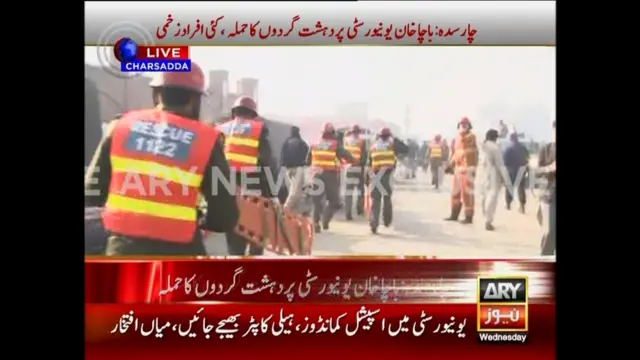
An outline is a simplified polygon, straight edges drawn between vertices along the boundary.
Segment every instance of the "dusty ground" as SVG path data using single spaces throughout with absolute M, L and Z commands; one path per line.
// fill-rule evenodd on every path
M 494 223 L 496 231 L 492 232 L 485 231 L 484 224 L 479 206 L 480 198 L 476 198 L 476 217 L 472 226 L 442 220 L 449 215 L 449 191 L 451 187 L 451 178 L 447 177 L 440 192 L 432 189 L 425 174 L 420 173 L 418 179 L 399 182 L 394 193 L 394 222 L 390 228 L 381 227 L 377 235 L 371 234 L 366 219 L 360 218 L 350 222 L 346 222 L 342 213 L 337 214 L 329 230 L 316 235 L 312 255 L 420 255 L 444 257 L 511 257 L 534 256 L 539 255 L 540 232 L 536 219 L 537 201 L 529 195 L 526 214 L 520 214 L 517 210 L 506 211 L 503 195 L 500 199 Z M 224 254 L 225 243 L 219 235 L 206 242 L 212 255 Z

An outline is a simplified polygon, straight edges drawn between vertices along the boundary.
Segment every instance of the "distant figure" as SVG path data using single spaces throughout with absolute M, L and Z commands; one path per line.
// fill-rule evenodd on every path
M 431 168 L 432 178 L 432 184 L 436 190 L 438 189 L 441 182 L 441 178 L 440 173 L 444 170 L 442 166 L 445 160 L 443 150 L 445 142 L 443 142 L 440 135 L 436 135 L 434 139 L 429 146 L 426 157 L 429 164 Z
M 300 137 L 300 129 L 294 125 L 291 129 L 290 137 L 284 143 L 281 150 L 281 165 L 286 168 L 286 180 L 288 187 L 288 196 L 284 204 L 284 208 L 297 212 L 299 203 L 303 195 L 302 190 L 305 182 L 304 169 L 309 151 L 309 147 L 305 141 Z
M 483 155 L 483 159 L 481 164 L 483 179 L 481 179 L 482 189 L 481 194 L 481 204 L 482 212 L 485 218 L 485 229 L 489 231 L 495 230 L 493 223 L 498 197 L 506 176 L 503 161 L 502 154 L 496 142 L 498 138 L 498 131 L 494 129 L 490 129 L 486 134 L 485 140 L 482 146 Z
M 499 125 L 499 138 L 504 139 L 506 139 L 509 133 L 509 131 L 508 127 L 504 122 L 503 120 L 500 120 Z
M 449 159 L 450 155 L 450 150 L 448 142 L 443 137 L 442 141 L 443 151 L 443 158 L 445 164 Z
M 505 150 L 503 155 L 504 161 L 508 174 L 510 183 L 505 193 L 506 206 L 509 211 L 513 200 L 513 191 L 517 191 L 520 206 L 519 211 L 524 214 L 525 213 L 526 197 L 526 180 L 529 169 L 529 163 L 530 155 L 528 150 L 524 145 L 519 142 L 517 133 L 512 133 L 510 137 L 510 143 Z
M 538 160 L 538 167 L 536 175 L 546 179 L 546 183 L 542 190 L 540 197 L 540 207 L 538 211 L 538 218 L 543 231 L 541 246 L 541 255 L 554 255 L 556 251 L 556 136 L 555 132 L 556 128 L 556 123 L 554 119 L 553 126 L 553 130 L 552 141 L 541 148 Z
M 422 167 L 423 171 L 427 171 L 429 164 L 427 157 L 428 151 L 428 143 L 426 140 L 421 143 L 420 148 L 418 152 L 418 162 L 419 160 L 418 166 Z

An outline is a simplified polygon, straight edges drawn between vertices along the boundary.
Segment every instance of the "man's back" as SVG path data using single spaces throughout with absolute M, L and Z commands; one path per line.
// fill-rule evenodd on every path
M 309 148 L 305 141 L 298 137 L 289 137 L 283 145 L 281 157 L 281 165 L 285 167 L 298 167 L 305 166 L 307 155 Z
M 522 143 L 516 142 L 511 144 L 505 149 L 504 156 L 504 162 L 506 167 L 510 169 L 515 168 L 523 167 L 528 165 L 529 161 L 529 153 L 526 147 Z

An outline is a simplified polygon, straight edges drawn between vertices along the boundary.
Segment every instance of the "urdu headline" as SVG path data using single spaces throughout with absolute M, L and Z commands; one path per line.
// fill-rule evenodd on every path
M 444 302 L 451 301 L 453 297 L 464 299 L 474 299 L 476 282 L 470 278 L 468 282 L 469 288 L 461 287 L 460 283 L 452 285 L 451 280 L 442 278 L 424 279 L 386 279 L 381 276 L 376 276 L 352 278 L 337 276 L 327 279 L 320 279 L 309 270 L 299 281 L 279 281 L 266 273 L 259 278 L 244 276 L 245 267 L 238 267 L 227 281 L 210 280 L 196 274 L 182 277 L 169 275 L 162 281 L 166 286 L 158 292 L 159 299 L 166 298 L 170 301 L 192 301 L 227 300 L 231 297 L 248 301 L 255 300 L 254 296 L 268 296 L 274 300 L 292 302 L 308 300 L 317 300 L 347 302 L 354 301 L 395 302 L 412 299 L 431 302 Z
M 227 340 L 237 338 L 264 336 L 273 336 L 335 334 L 341 334 L 350 337 L 366 332 L 377 332 L 390 337 L 395 337 L 404 334 L 415 337 L 436 334 L 440 336 L 452 336 L 462 339 L 466 338 L 467 318 L 458 319 L 454 316 L 438 320 L 421 309 L 419 316 L 405 315 L 399 318 L 382 316 L 380 308 L 369 308 L 362 306 L 359 310 L 343 312 L 334 316 L 320 315 L 313 318 L 307 315 L 296 316 L 295 311 L 280 310 L 264 316 L 244 314 L 239 310 L 235 314 L 212 321 L 208 318 L 204 307 L 200 307 L 193 315 L 182 320 L 169 320 L 158 317 L 139 319 L 134 310 L 124 313 L 110 331 L 111 335 L 131 335 L 161 339 L 168 336 L 194 339 L 198 338 Z M 219 318 L 220 314 L 214 315 Z
M 166 38 L 196 40 L 208 40 L 229 38 L 245 38 L 249 40 L 265 40 L 273 38 L 298 38 L 302 41 L 313 37 L 318 38 L 334 39 L 338 43 L 352 42 L 356 43 L 361 39 L 367 38 L 384 40 L 390 42 L 411 39 L 415 39 L 416 44 L 443 43 L 448 39 L 455 37 L 465 38 L 468 44 L 473 44 L 478 34 L 478 30 L 470 23 L 462 23 L 458 26 L 444 26 L 416 21 L 395 24 L 381 21 L 369 24 L 355 17 L 353 23 L 342 26 L 329 26 L 317 19 L 313 28 L 301 27 L 297 24 L 301 18 L 298 14 L 292 17 L 289 26 L 285 28 L 267 23 L 260 20 L 249 23 L 231 20 L 222 15 L 205 20 L 185 21 L 169 14 L 163 24 L 157 27 L 155 34 L 156 39 L 161 40 Z

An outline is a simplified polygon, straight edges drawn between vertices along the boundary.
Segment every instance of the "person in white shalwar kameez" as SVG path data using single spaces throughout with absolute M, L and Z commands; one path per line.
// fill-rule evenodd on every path
M 481 183 L 481 202 L 482 212 L 485 219 L 485 229 L 489 231 L 495 230 L 493 225 L 494 217 L 500 192 L 503 186 L 506 172 L 503 161 L 502 151 L 496 142 L 499 136 L 498 130 L 493 129 L 487 131 L 484 143 L 482 147 L 483 156 L 480 164 L 481 168 L 479 173 L 482 174 L 480 181 Z

